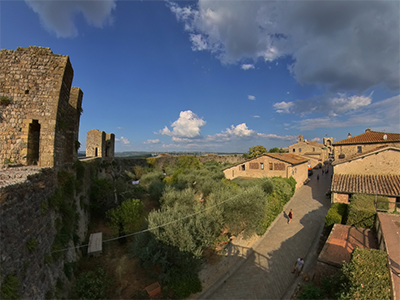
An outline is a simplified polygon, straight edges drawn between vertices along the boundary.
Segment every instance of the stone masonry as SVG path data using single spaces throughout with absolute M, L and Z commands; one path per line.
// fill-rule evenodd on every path
M 86 157 L 95 157 L 110 158 L 114 158 L 115 140 L 115 135 L 111 133 L 105 133 L 104 131 L 100 131 L 95 128 L 87 133 L 86 152 Z
M 77 151 L 79 126 L 83 93 L 80 88 L 71 87 L 73 76 L 73 70 L 68 56 L 53 54 L 50 48 L 34 47 L 24 48 L 18 47 L 16 51 L 2 49 L 0 55 L 0 164 L 14 163 L 24 165 L 37 165 L 43 167 L 63 166 L 72 164 L 77 158 Z

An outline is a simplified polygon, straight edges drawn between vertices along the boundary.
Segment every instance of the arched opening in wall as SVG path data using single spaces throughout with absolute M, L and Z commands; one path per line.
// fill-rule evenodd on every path
M 30 165 L 37 165 L 39 161 L 39 155 L 40 133 L 40 125 L 38 121 L 39 120 L 32 120 L 32 123 L 29 124 L 28 140 L 27 157 L 27 164 Z
M 95 151 L 95 157 L 99 156 L 98 155 L 98 148 L 96 146 Z

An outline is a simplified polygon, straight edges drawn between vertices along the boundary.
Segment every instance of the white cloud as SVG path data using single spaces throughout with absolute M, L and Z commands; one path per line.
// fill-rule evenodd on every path
M 186 111 L 181 111 L 180 114 L 179 119 L 172 123 L 171 127 L 173 128 L 172 131 L 166 126 L 166 127 L 158 132 L 162 134 L 178 138 L 194 138 L 200 136 L 200 127 L 204 126 L 207 122 L 199 118 L 196 114 L 189 110 Z
M 248 99 L 251 100 L 255 100 L 256 99 L 255 96 L 252 95 L 248 95 Z
M 283 102 L 275 103 L 273 106 L 278 113 L 290 113 L 289 109 L 294 105 L 293 102 L 289 102 L 281 101 Z
M 121 127 L 117 127 L 118 130 L 124 129 Z
M 296 138 L 298 137 L 289 135 L 283 136 L 279 136 L 275 134 L 270 134 L 258 133 L 257 136 L 268 140 L 277 140 L 290 141 L 294 141 L 298 139 Z
M 336 113 L 343 113 L 352 110 L 356 110 L 359 108 L 367 106 L 371 104 L 372 100 L 370 96 L 369 97 L 363 96 L 353 96 L 349 97 L 342 93 L 338 93 L 338 97 L 333 98 L 331 101 L 331 107 L 333 112 Z
M 255 68 L 253 64 L 242 64 L 241 69 L 245 70 L 254 69 Z
M 260 116 L 258 115 L 254 115 L 253 118 L 260 118 Z
M 203 35 L 197 34 L 191 34 L 190 37 L 190 39 L 192 43 L 192 50 L 197 51 L 199 51 L 206 50 L 208 46 L 207 45 L 207 41 L 201 36 Z
M 399 45 L 400 30 L 399 17 L 400 5 L 398 1 L 246 1 L 221 1 L 199 0 L 197 4 L 181 8 L 175 3 L 169 2 L 170 9 L 185 26 L 185 30 L 189 32 L 194 50 L 208 50 L 224 64 L 234 64 L 250 59 L 256 62 L 259 57 L 269 62 L 287 56 L 293 58 L 293 63 L 288 69 L 300 84 L 320 84 L 327 87 L 330 91 L 353 91 L 362 92 L 376 85 L 383 84 L 393 90 L 398 89 L 400 85 L 399 66 L 400 62 Z
M 226 129 L 226 133 L 229 135 L 240 137 L 248 137 L 254 135 L 256 132 L 254 130 L 248 129 L 246 123 L 243 123 L 236 126 L 236 127 L 233 125 L 229 128 Z
M 116 6 L 116 0 L 90 1 L 83 0 L 71 1 L 53 1 L 31 0 L 24 0 L 30 8 L 39 15 L 42 24 L 48 31 L 56 33 L 57 37 L 72 37 L 77 36 L 78 32 L 73 19 L 76 14 L 81 13 L 83 14 L 85 19 L 88 24 L 96 27 L 101 28 L 105 25 L 109 25 L 113 22 L 112 13 Z
M 130 141 L 126 138 L 122 136 L 121 135 L 120 139 L 116 138 L 116 139 L 117 142 L 121 142 L 125 145 L 130 145 Z
M 297 100 L 290 102 L 286 102 L 284 101 L 273 104 L 274 109 L 279 113 L 294 113 L 304 115 L 315 112 L 327 113 L 330 117 L 334 117 L 338 115 L 357 110 L 366 107 L 372 103 L 372 92 L 369 96 L 357 95 L 349 96 L 344 93 L 333 94 L 327 93 L 321 96 L 317 96 L 304 100 Z
M 160 143 L 160 140 L 158 139 L 149 139 L 146 141 L 142 143 L 147 144 L 155 144 Z
M 322 139 L 318 137 L 314 137 L 316 138 L 311 139 L 311 141 L 320 142 L 322 141 Z

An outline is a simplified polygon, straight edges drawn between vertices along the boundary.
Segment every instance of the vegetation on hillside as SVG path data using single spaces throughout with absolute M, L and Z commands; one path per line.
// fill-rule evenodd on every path
M 149 168 L 137 166 L 129 170 L 122 171 L 111 179 L 94 177 L 90 191 L 92 217 L 98 220 L 106 219 L 114 234 L 131 234 L 141 230 L 146 232 L 133 235 L 128 246 L 131 259 L 139 259 L 141 266 L 148 270 L 148 276 L 161 283 L 165 298 L 186 298 L 192 293 L 201 292 L 201 282 L 197 276 L 207 251 L 214 251 L 218 240 L 229 241 L 229 237 L 240 235 L 247 237 L 257 234 L 263 234 L 293 195 L 296 183 L 293 178 L 289 179 L 279 177 L 250 180 L 238 183 L 225 178 L 222 170 L 231 164 L 222 164 L 212 161 L 201 163 L 196 156 L 183 155 L 178 158 L 176 163 L 159 166 L 154 159 L 148 159 Z M 95 273 L 83 275 L 82 270 L 78 278 L 89 282 Z M 82 292 L 86 289 L 83 282 L 79 288 Z M 139 185 L 133 185 L 132 180 L 139 180 Z M 75 289 L 76 295 L 84 296 Z M 117 170 L 116 166 L 108 167 Z

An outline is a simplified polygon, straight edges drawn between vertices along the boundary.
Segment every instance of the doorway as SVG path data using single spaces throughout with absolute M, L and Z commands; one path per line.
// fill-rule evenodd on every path
M 40 133 L 40 127 L 41 127 L 38 121 L 39 120 L 32 120 L 32 123 L 29 124 L 28 140 L 27 157 L 27 164 L 30 165 L 37 165 L 39 161 L 39 155 Z

